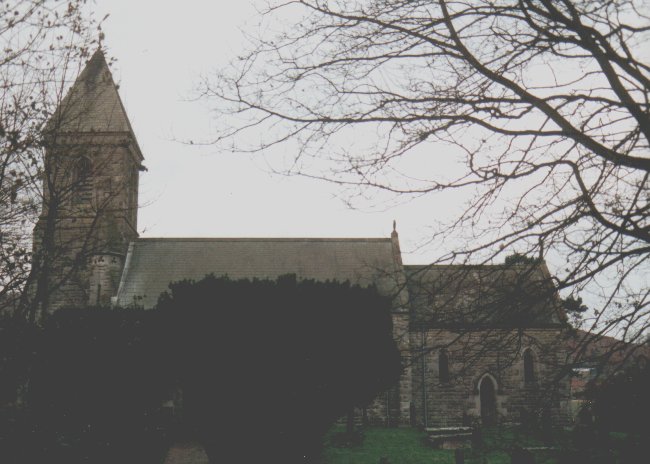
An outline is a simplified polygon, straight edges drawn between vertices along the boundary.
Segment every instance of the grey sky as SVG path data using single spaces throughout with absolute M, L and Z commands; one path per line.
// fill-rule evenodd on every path
M 422 198 L 406 202 L 388 209 L 382 199 L 376 201 L 380 206 L 374 210 L 350 210 L 342 200 L 340 187 L 308 179 L 271 175 L 265 158 L 217 152 L 213 147 L 188 146 L 173 139 L 203 140 L 211 137 L 212 118 L 204 103 L 187 101 L 200 76 L 226 64 L 241 48 L 244 41 L 241 32 L 256 15 L 249 2 L 167 1 L 97 0 L 96 18 L 111 14 L 103 25 L 108 56 L 118 59 L 112 69 L 129 116 L 144 154 L 148 170 L 141 178 L 139 228 L 142 236 L 182 236 L 235 237 L 239 236 L 376 237 L 390 235 L 393 219 L 397 219 L 405 260 L 412 263 L 428 262 L 436 253 L 436 246 L 418 247 L 426 238 L 435 219 L 460 206 L 460 199 L 448 195 L 442 198 Z M 422 157 L 414 163 L 425 161 L 427 165 L 415 166 L 415 171 L 441 168 Z

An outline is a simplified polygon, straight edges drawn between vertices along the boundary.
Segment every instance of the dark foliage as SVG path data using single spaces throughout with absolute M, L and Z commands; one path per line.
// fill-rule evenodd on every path
M 587 391 L 589 403 L 583 407 L 573 433 L 571 451 L 563 462 L 599 464 L 618 462 L 622 464 L 645 462 L 650 452 L 650 422 L 648 416 L 650 405 L 648 394 L 650 390 L 650 369 L 644 364 L 631 366 L 600 383 L 592 383 Z
M 399 354 L 392 337 L 390 302 L 373 290 L 334 282 L 296 281 L 295 276 L 284 276 L 275 281 L 248 280 L 208 277 L 198 282 L 183 282 L 172 285 L 170 293 L 160 299 L 159 308 L 169 319 L 178 349 L 176 358 L 183 388 L 185 421 L 194 427 L 213 462 L 304 462 L 318 460 L 323 435 L 336 419 L 344 415 L 352 406 L 367 404 L 382 390 L 397 381 L 400 371 Z
M 213 462 L 252 462 L 269 460 L 286 463 L 318 460 L 322 438 L 333 422 L 354 406 L 367 404 L 383 389 L 397 381 L 400 371 L 399 354 L 392 339 L 390 302 L 374 290 L 332 282 L 297 281 L 293 275 L 273 281 L 233 281 L 226 278 L 207 277 L 200 281 L 172 284 L 170 293 L 163 296 L 156 311 L 87 308 L 58 311 L 43 328 L 26 332 L 15 327 L 3 329 L 2 358 L 3 389 L 9 398 L 21 382 L 28 386 L 25 409 L 0 409 L 0 462 L 23 463 L 58 462 L 73 463 L 160 463 L 173 433 L 190 433 L 201 440 Z M 183 392 L 182 428 L 161 407 L 179 386 Z
M 11 318 L 5 318 L 0 321 L 0 409 L 4 409 L 13 405 L 18 401 L 17 392 L 21 390 L 29 374 L 28 367 L 33 364 L 34 352 L 32 348 L 40 336 L 40 331 L 34 327 L 19 323 Z
M 648 415 L 650 408 L 650 367 L 644 362 L 626 368 L 599 385 L 592 385 L 588 395 L 591 401 L 595 427 L 604 432 L 625 432 L 634 434 L 639 433 L 650 439 L 650 419 Z
M 167 365 L 169 354 L 162 336 L 161 318 L 155 312 L 97 309 L 59 311 L 48 321 L 37 347 L 38 352 L 31 377 L 28 398 L 28 435 L 22 437 L 30 443 L 23 449 L 22 462 L 159 463 L 164 451 L 164 421 L 161 417 L 161 404 L 168 395 L 172 377 Z
M 572 314 L 578 314 L 585 313 L 589 308 L 583 304 L 582 298 L 580 297 L 569 296 L 569 297 L 561 299 L 561 303 L 565 311 Z
M 503 263 L 507 266 L 520 265 L 530 265 L 532 266 L 538 264 L 540 260 L 523 254 L 517 253 L 513 253 L 513 254 L 506 256 Z
M 34 349 L 41 337 L 41 332 L 35 328 L 16 323 L 10 318 L 0 320 L 0 463 L 9 463 L 20 455 L 21 451 L 27 449 L 28 443 L 27 439 L 30 429 L 18 409 L 24 398 L 24 391 L 34 360 L 35 354 Z

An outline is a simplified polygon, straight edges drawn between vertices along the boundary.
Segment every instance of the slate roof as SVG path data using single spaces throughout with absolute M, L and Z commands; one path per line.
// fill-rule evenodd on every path
M 115 304 L 125 307 L 136 305 L 150 308 L 154 306 L 160 294 L 166 290 L 169 283 L 185 279 L 197 280 L 211 273 L 217 276 L 227 275 L 232 278 L 275 278 L 284 274 L 292 273 L 303 279 L 350 281 L 352 283 L 367 286 L 374 283 L 383 294 L 394 296 L 397 292 L 396 278 L 403 280 L 402 267 L 395 261 L 391 239 L 385 238 L 335 239 L 337 238 L 140 238 L 130 244 Z
M 576 362 L 582 367 L 591 367 L 598 366 L 610 371 L 616 371 L 633 362 L 638 362 L 641 357 L 645 363 L 650 359 L 650 343 L 643 343 L 638 340 L 632 341 L 624 341 L 610 336 L 583 330 L 576 330 L 569 334 L 568 344 Z
M 542 326 L 557 325 L 563 322 L 565 318 L 557 293 L 545 264 L 539 263 L 532 265 L 527 264 L 507 265 L 434 265 L 404 266 L 407 278 L 408 292 L 412 314 L 411 323 L 415 326 L 439 327 L 460 325 L 497 326 Z

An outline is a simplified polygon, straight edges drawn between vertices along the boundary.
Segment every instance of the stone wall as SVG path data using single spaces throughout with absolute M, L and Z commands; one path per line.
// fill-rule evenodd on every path
M 393 335 L 401 355 L 401 359 L 404 370 L 397 385 L 379 395 L 365 410 L 359 409 L 355 412 L 357 423 L 368 421 L 372 425 L 393 426 L 411 426 L 412 391 L 411 350 L 409 331 L 409 311 L 398 309 L 393 312 Z
M 467 425 L 481 421 L 480 381 L 487 376 L 496 384 L 496 410 L 498 423 L 518 423 L 535 418 L 551 421 L 554 425 L 564 425 L 568 419 L 568 377 L 559 378 L 566 352 L 561 330 L 557 328 L 544 329 L 510 330 L 491 330 L 455 331 L 444 329 L 431 329 L 411 333 L 411 342 L 413 347 L 412 382 L 415 423 L 420 426 L 435 427 L 449 427 Z M 526 349 L 530 349 L 533 356 L 534 380 L 526 382 L 524 378 L 523 354 Z M 439 357 L 442 349 L 447 351 L 449 375 L 448 381 L 441 377 Z
M 47 253 L 49 292 L 46 311 L 50 312 L 62 307 L 70 307 L 110 303 L 110 297 L 116 293 L 129 242 L 137 237 L 137 210 L 139 159 L 130 136 L 123 134 L 81 134 L 74 137 L 61 138 L 48 151 L 46 161 L 48 175 L 44 182 L 44 192 L 42 212 L 34 232 L 34 251 L 37 256 Z M 77 171 L 81 159 L 87 164 L 82 178 Z

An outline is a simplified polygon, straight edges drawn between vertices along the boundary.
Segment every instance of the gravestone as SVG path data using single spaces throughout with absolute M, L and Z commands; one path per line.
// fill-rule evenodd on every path
M 168 451 L 165 459 L 164 464 L 209 464 L 208 457 L 203 447 L 198 442 L 177 442 L 172 445 Z

